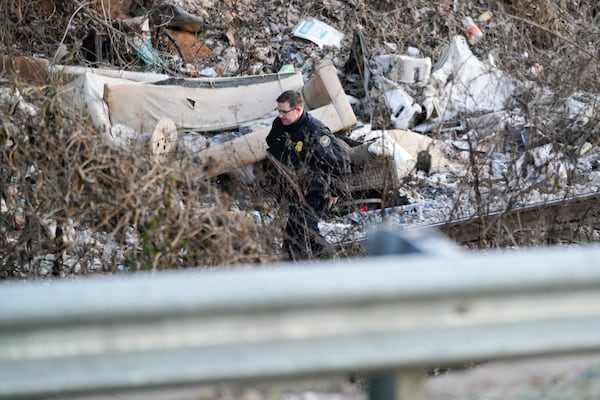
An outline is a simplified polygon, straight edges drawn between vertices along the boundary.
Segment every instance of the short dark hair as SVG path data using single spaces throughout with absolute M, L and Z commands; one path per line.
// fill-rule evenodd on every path
M 300 92 L 293 90 L 287 90 L 280 94 L 276 99 L 277 103 L 282 103 L 286 102 L 292 107 L 303 106 L 304 104 L 302 96 Z

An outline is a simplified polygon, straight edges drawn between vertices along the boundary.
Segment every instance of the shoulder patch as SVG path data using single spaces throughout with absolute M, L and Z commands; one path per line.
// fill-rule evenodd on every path
M 319 138 L 319 142 L 323 147 L 327 147 L 331 144 L 331 140 L 329 136 L 325 135 L 324 135 Z

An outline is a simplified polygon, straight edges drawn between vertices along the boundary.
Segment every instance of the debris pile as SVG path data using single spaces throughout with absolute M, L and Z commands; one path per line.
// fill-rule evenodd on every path
M 264 152 L 264 137 L 272 120 L 276 94 L 287 87 L 302 90 L 310 109 L 349 145 L 353 161 L 352 196 L 339 204 L 319 227 L 333 245 L 361 240 L 373 225 L 387 222 L 402 227 L 438 224 L 541 202 L 593 193 L 599 185 L 600 7 L 592 2 L 528 1 L 455 2 L 397 4 L 393 1 L 203 1 L 98 0 L 88 3 L 40 0 L 24 3 L 10 0 L 2 8 L 1 105 L 4 111 L 1 131 L 2 143 L 1 277 L 25 277 L 158 268 L 207 267 L 279 260 L 281 239 L 279 207 L 263 188 L 260 165 Z M 356 255 L 339 246 L 337 257 Z

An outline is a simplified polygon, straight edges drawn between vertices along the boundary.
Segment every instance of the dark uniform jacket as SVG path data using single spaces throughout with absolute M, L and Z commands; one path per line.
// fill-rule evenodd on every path
M 279 118 L 275 119 L 266 140 L 268 147 L 267 151 L 282 163 L 300 187 L 304 195 L 311 193 L 318 194 L 324 197 L 330 196 L 343 197 L 347 192 L 347 182 L 350 172 L 350 160 L 348 154 L 328 128 L 320 121 L 306 112 L 292 125 L 284 126 Z

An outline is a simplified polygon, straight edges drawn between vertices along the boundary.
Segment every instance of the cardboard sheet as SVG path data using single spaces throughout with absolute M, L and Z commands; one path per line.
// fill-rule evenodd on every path
M 131 127 L 140 133 L 152 131 L 161 118 L 167 117 L 174 121 L 178 130 L 213 131 L 235 129 L 242 123 L 260 118 L 275 109 L 277 96 L 285 90 L 291 89 L 298 90 L 304 85 L 301 72 L 230 78 L 168 80 L 166 84 L 129 83 L 125 84 L 107 84 L 104 88 L 104 100 L 108 106 L 111 124 L 121 124 Z

